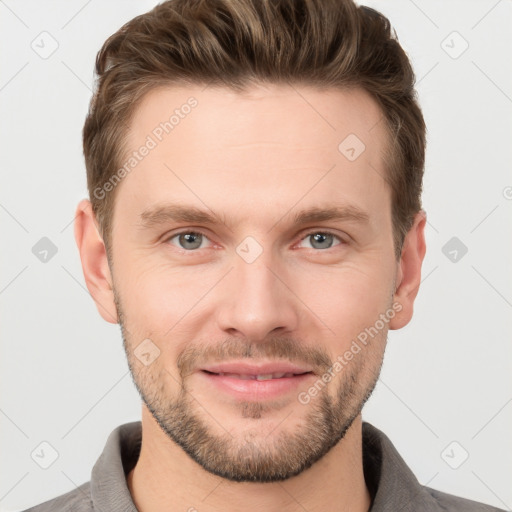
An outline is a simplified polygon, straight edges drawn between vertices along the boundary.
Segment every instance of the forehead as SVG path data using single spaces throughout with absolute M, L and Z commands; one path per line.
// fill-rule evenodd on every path
M 361 89 L 355 88 L 343 90 L 286 85 L 260 85 L 251 86 L 241 93 L 222 87 L 159 87 L 148 92 L 136 108 L 127 135 L 127 146 L 133 148 L 149 134 L 155 139 L 173 139 L 178 146 L 182 138 L 200 140 L 204 146 L 211 141 L 218 145 L 227 144 L 254 143 L 287 144 L 291 147 L 298 143 L 304 149 L 308 149 L 304 141 L 309 141 L 311 146 L 322 145 L 330 148 L 351 132 L 367 143 L 369 151 L 383 149 L 379 145 L 386 136 L 381 109 L 370 95 Z M 172 143 L 172 140 L 156 141 Z
M 276 207 L 281 200 L 283 207 L 305 194 L 313 201 L 315 197 L 327 199 L 331 202 L 346 195 L 359 196 L 360 201 L 383 208 L 388 204 L 375 200 L 379 194 L 386 199 L 388 194 L 383 179 L 385 173 L 383 155 L 387 142 L 387 133 L 379 105 L 361 89 L 344 90 L 280 85 L 257 85 L 241 94 L 222 87 L 160 87 L 148 93 L 135 110 L 126 139 L 126 163 L 130 158 L 134 164 L 122 181 L 118 195 L 129 199 L 131 206 L 141 212 L 155 203 L 185 198 L 190 203 L 201 206 L 201 198 L 206 198 L 218 207 L 251 203 L 256 207 Z M 240 192 L 248 190 L 253 193 L 242 197 Z

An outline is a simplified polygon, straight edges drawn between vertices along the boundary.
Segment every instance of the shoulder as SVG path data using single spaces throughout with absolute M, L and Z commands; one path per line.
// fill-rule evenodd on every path
M 492 506 L 450 494 L 442 492 L 432 488 L 425 487 L 424 489 L 435 501 L 439 507 L 440 510 L 450 512 L 464 511 L 465 512 L 503 512 L 504 509 L 500 509 Z
M 368 487 L 373 495 L 372 512 L 388 512 L 400 510 L 402 512 L 504 512 L 502 509 L 436 490 L 432 488 L 421 485 L 387 436 L 381 431 L 369 423 L 363 422 L 363 467 L 365 479 Z
M 91 499 L 90 486 L 90 482 L 86 482 L 75 489 L 47 501 L 25 510 L 24 512 L 86 512 L 94 510 Z

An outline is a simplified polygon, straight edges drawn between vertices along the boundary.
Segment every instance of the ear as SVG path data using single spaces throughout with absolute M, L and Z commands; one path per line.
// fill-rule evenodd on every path
M 80 255 L 85 281 L 89 291 L 96 304 L 98 311 L 105 321 L 112 323 L 118 323 L 117 309 L 115 304 L 113 290 L 113 282 L 108 262 L 105 245 L 99 232 L 98 225 L 89 200 L 84 199 L 79 202 L 76 211 L 74 230 L 74 234 Z
M 401 308 L 389 323 L 389 329 L 400 329 L 409 323 L 413 314 L 413 304 L 419 290 L 421 279 L 421 269 L 426 250 L 424 234 L 424 230 L 426 222 L 426 211 L 420 210 L 415 216 L 413 225 L 405 237 L 396 280 L 396 290 L 394 296 L 394 303 L 400 304 Z

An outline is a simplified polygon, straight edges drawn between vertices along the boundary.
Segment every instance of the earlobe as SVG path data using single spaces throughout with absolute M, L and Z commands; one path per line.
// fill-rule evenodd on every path
M 426 211 L 420 210 L 415 217 L 413 225 L 405 237 L 403 247 L 396 278 L 396 288 L 393 299 L 396 304 L 395 310 L 398 311 L 394 318 L 388 323 L 391 330 L 400 329 L 409 323 L 413 314 L 414 301 L 418 293 L 421 280 L 421 269 L 426 251 L 426 247 L 424 235 L 424 230 L 426 222 Z
M 113 281 L 103 240 L 97 228 L 97 224 L 90 200 L 84 199 L 79 202 L 76 211 L 74 229 L 74 235 L 80 255 L 85 281 L 88 289 L 96 304 L 98 311 L 105 321 L 112 323 L 118 323 L 118 316 L 113 293 Z

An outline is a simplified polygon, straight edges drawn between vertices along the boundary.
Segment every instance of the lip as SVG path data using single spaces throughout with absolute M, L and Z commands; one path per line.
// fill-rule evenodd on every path
M 259 401 L 278 398 L 297 391 L 298 386 L 303 386 L 315 375 L 310 368 L 296 365 L 286 362 L 275 361 L 263 364 L 250 364 L 243 362 L 222 363 L 209 365 L 197 372 L 200 378 L 204 380 L 208 387 L 242 400 Z M 266 380 L 241 379 L 229 374 L 250 375 L 254 376 L 261 375 L 275 374 L 278 373 L 295 373 L 290 377 L 284 377 Z M 225 373 L 229 375 L 221 375 L 217 373 Z
M 213 364 L 200 368 L 211 373 L 227 373 L 247 375 L 261 375 L 277 373 L 288 373 L 301 374 L 311 372 L 313 371 L 310 367 L 295 365 L 288 362 L 281 362 L 277 361 L 266 363 L 256 364 L 252 364 L 245 362 L 234 362 Z

